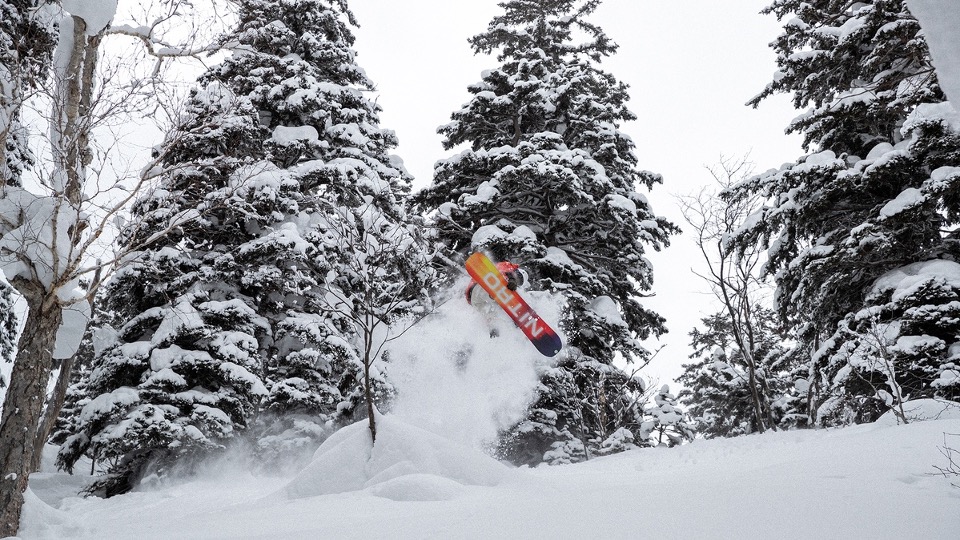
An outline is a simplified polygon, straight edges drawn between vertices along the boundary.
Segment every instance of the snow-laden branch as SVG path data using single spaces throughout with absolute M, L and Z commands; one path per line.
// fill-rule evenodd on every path
M 158 58 L 172 58 L 197 57 L 207 53 L 214 52 L 220 49 L 219 45 L 213 42 L 203 45 L 192 47 L 168 43 L 154 36 L 155 26 L 145 26 L 117 25 L 110 28 L 105 34 L 110 35 L 123 35 L 136 38 L 141 41 L 149 55 Z M 156 25 L 166 20 L 159 20 L 152 23 Z

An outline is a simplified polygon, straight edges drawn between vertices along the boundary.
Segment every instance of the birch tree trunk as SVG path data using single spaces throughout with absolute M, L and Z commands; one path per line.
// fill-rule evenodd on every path
M 74 46 L 65 83 L 66 93 L 64 103 L 65 114 L 61 137 L 65 143 L 62 149 L 63 162 L 57 166 L 65 173 L 67 180 L 64 196 L 71 207 L 79 210 L 83 201 L 83 189 L 87 174 L 86 169 L 90 162 L 90 134 L 86 119 L 90 117 L 96 67 L 99 55 L 98 51 L 102 38 L 100 34 L 89 37 L 85 36 L 86 25 L 82 18 L 74 17 Z M 62 360 L 59 377 L 36 433 L 31 471 L 39 470 L 42 451 L 64 403 L 74 363 L 75 355 Z M 78 222 L 72 233 L 71 241 L 75 246 L 81 244 L 81 234 L 86 227 L 84 222 Z M 100 271 L 91 282 L 100 283 Z
M 49 398 L 37 431 L 34 443 L 34 449 L 30 467 L 31 472 L 39 472 L 41 464 L 42 452 L 64 405 L 67 391 L 68 390 L 75 358 L 76 356 L 62 360 L 58 380 L 52 394 Z
M 0 423 L 0 487 L 0 537 L 15 536 L 18 531 L 21 512 L 24 501 L 23 496 L 31 473 L 34 448 L 32 436 L 36 431 L 42 414 L 47 385 L 51 371 L 53 353 L 57 332 L 62 319 L 62 309 L 56 296 L 39 292 L 26 297 L 29 309 L 24 329 L 19 341 L 19 348 L 10 379 L 10 384 L 4 401 Z
M 57 200 L 53 220 L 68 219 L 72 222 L 67 238 L 60 238 L 56 222 L 51 226 L 52 238 L 48 243 L 32 239 L 47 253 L 36 260 L 25 252 L 13 254 L 31 267 L 30 277 L 19 276 L 10 283 L 27 299 L 28 313 L 0 419 L 0 537 L 16 536 L 24 501 L 23 495 L 34 467 L 35 442 L 43 413 L 47 386 L 51 372 L 58 331 L 63 319 L 63 309 L 58 290 L 72 279 L 79 261 L 74 252 L 85 224 L 79 219 L 87 155 L 87 134 L 82 126 L 83 116 L 89 112 L 89 95 L 92 91 L 93 63 L 98 52 L 99 38 L 87 40 L 85 20 L 73 16 L 73 39 L 66 71 L 56 82 L 61 89 L 62 100 L 54 100 L 55 120 L 59 136 L 53 139 L 55 176 L 66 180 L 62 190 L 51 194 Z M 70 246 L 60 246 L 57 241 L 70 241 Z
M 91 246 L 112 223 L 112 219 L 144 186 L 150 175 L 141 175 L 132 191 L 116 182 L 127 195 L 103 207 L 87 204 L 97 209 L 99 222 L 92 222 L 82 206 L 88 194 L 87 169 L 94 157 L 89 148 L 93 126 L 135 110 L 142 101 L 114 100 L 96 91 L 95 75 L 101 39 L 110 33 L 109 18 L 99 21 L 107 26 L 90 29 L 82 16 L 62 14 L 59 41 L 53 64 L 57 78 L 52 98 L 50 143 L 53 172 L 47 180 L 48 194 L 36 195 L 22 190 L 9 200 L 24 200 L 49 213 L 48 220 L 35 219 L 22 207 L 0 215 L 0 236 L 16 230 L 22 249 L 6 248 L 0 255 L 20 261 L 25 268 L 10 283 L 26 298 L 29 310 L 0 423 L 0 537 L 16 535 L 29 474 L 39 463 L 39 454 L 61 407 L 72 362 L 64 362 L 62 378 L 48 407 L 48 420 L 40 427 L 45 395 L 54 355 L 69 354 L 69 349 L 55 353 L 58 331 L 64 319 L 64 308 L 84 300 L 74 295 L 79 279 L 95 268 L 111 267 L 123 258 L 118 254 L 111 260 L 82 269 Z M 167 13 L 153 25 L 127 25 L 116 33 L 131 35 L 143 43 L 147 53 L 158 61 L 152 76 L 157 77 L 163 59 L 199 56 L 219 48 L 212 43 L 198 48 L 173 46 L 164 36 L 167 32 L 179 32 L 177 16 L 188 2 L 157 2 Z M 19 82 L 27 74 L 0 67 L 0 148 L 12 122 L 7 97 L 20 104 Z M 111 2 L 96 6 L 85 3 L 73 4 L 82 13 L 96 13 L 97 20 L 104 18 Z M 149 89 L 127 85 L 121 94 L 131 98 L 155 97 Z M 86 286 L 87 302 L 92 298 L 101 282 L 99 274 Z M 10 186 L 4 168 L 0 167 L 0 190 Z M 182 42 L 194 44 L 199 34 L 191 31 Z M 107 192 L 112 188 L 95 184 L 94 191 Z M 94 101 L 106 105 L 95 114 Z M 33 38 L 14 39 L 22 45 Z M 36 5 L 60 3 L 36 0 Z

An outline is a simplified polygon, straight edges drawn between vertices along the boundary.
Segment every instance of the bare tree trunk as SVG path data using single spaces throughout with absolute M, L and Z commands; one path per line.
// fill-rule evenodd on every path
M 86 166 L 90 163 L 89 126 L 85 124 L 89 119 L 95 72 L 101 35 L 85 37 L 86 22 L 82 18 L 74 16 L 74 46 L 65 84 L 66 91 L 62 129 L 63 161 L 60 165 L 67 178 L 65 193 L 65 202 L 70 208 L 79 209 L 82 203 L 82 191 L 86 175 Z M 42 451 L 63 405 L 74 362 L 74 356 L 62 361 L 58 382 L 48 403 L 41 422 L 35 436 L 33 458 L 30 464 L 31 473 L 39 470 Z M 87 227 L 81 219 L 72 229 L 70 239 L 74 246 L 79 245 L 81 232 Z M 100 282 L 98 270 L 94 283 Z
M 34 444 L 34 456 L 31 469 L 34 473 L 40 470 L 42 451 L 49 438 L 63 407 L 69 386 L 74 365 L 76 364 L 77 355 L 76 353 L 70 357 L 62 360 L 57 382 L 52 394 L 47 401 L 47 405 Z M 97 283 L 101 282 L 102 269 L 98 268 L 95 273 L 92 282 Z M 87 298 L 92 314 L 94 309 L 93 295 Z
M 16 536 L 24 502 L 23 495 L 43 445 L 37 448 L 36 440 L 41 422 L 58 330 L 62 322 L 62 307 L 57 296 L 58 278 L 69 275 L 72 269 L 60 267 L 59 249 L 55 243 L 50 248 L 53 253 L 54 284 L 48 287 L 36 281 L 21 278 L 12 283 L 27 300 L 29 310 L 14 366 L 0 421 L 0 537 Z M 87 149 L 77 145 L 87 143 L 80 115 L 88 113 L 94 63 L 87 55 L 97 56 L 97 42 L 89 43 L 84 33 L 86 25 L 82 18 L 74 17 L 74 39 L 69 64 L 59 84 L 64 86 L 63 102 L 53 107 L 62 107 L 58 118 L 60 135 L 54 144 L 54 165 L 67 178 L 60 204 L 79 213 Z M 81 219 L 70 228 L 70 241 L 76 246 L 85 223 Z M 53 219 L 70 213 L 56 213 Z
M 373 331 L 369 330 L 370 326 L 364 332 L 364 386 L 365 398 L 367 409 L 369 428 L 373 444 L 376 444 L 376 433 L 377 433 L 373 395 L 370 378 L 370 370 L 373 359 L 372 357 Z
M 770 402 L 771 393 L 768 380 L 765 375 L 762 379 L 758 375 L 757 353 L 758 349 L 756 337 L 757 324 L 754 316 L 755 310 L 747 288 L 739 293 L 739 307 L 746 337 L 746 343 L 749 347 L 751 378 L 756 386 L 756 405 L 758 409 L 757 414 L 763 417 L 767 427 L 776 432 L 776 421 L 773 415 Z M 748 283 L 748 276 L 742 276 L 744 283 Z
M 604 386 L 606 377 L 603 373 L 600 373 L 598 378 L 597 389 L 597 397 L 599 412 L 599 419 L 601 441 L 606 439 L 608 435 L 607 427 L 609 424 L 609 419 L 607 413 L 607 403 L 606 394 Z
M 758 428 L 760 433 L 764 433 L 766 429 L 766 416 L 764 413 L 764 409 L 758 388 L 755 363 L 751 351 L 748 363 L 748 368 L 749 384 Z
M 365 375 L 364 374 L 365 382 L 365 397 L 367 404 L 367 410 L 369 426 L 372 441 L 375 445 L 377 430 L 375 416 L 375 410 L 372 393 L 369 381 L 369 364 L 367 364 L 364 369 Z
M 738 313 L 737 304 L 744 306 L 744 299 L 740 298 L 737 303 L 727 290 L 728 285 L 721 272 L 718 286 L 721 293 L 720 298 L 731 319 L 731 327 L 734 338 L 747 366 L 749 388 L 758 430 L 763 434 L 766 430 L 766 420 L 763 410 L 762 401 L 757 386 L 755 355 L 752 344 L 747 342 L 743 334 L 744 328 L 749 329 L 751 322 L 748 314 L 745 318 Z
M 807 403 L 808 423 L 809 427 L 817 427 L 817 412 L 818 406 L 817 401 L 819 383 L 819 379 L 815 363 L 813 361 L 813 356 L 820 347 L 820 335 L 818 330 L 814 337 L 813 346 L 809 356 L 811 356 L 809 364 L 810 366 L 808 376 L 809 383 L 807 395 Z
M 44 399 L 52 365 L 52 357 L 58 329 L 62 320 L 62 309 L 55 295 L 47 294 L 27 296 L 29 310 L 24 329 L 19 341 L 19 349 L 10 379 L 10 384 L 4 402 L 0 424 L 0 537 L 16 536 L 31 467 L 34 450 L 33 438 L 28 435 L 36 433 L 41 417 Z
M 736 322 L 733 324 L 735 339 L 747 365 L 748 376 L 748 380 L 754 412 L 754 414 L 759 432 L 763 434 L 766 430 L 766 417 L 762 403 L 762 399 L 759 392 L 756 374 L 756 365 L 753 351 L 747 348 L 739 331 Z
M 43 448 L 50 436 L 64 403 L 71 377 L 72 369 L 75 360 L 75 356 L 62 361 L 56 386 L 47 403 L 34 443 L 34 451 L 31 466 L 31 472 L 38 472 L 40 468 Z

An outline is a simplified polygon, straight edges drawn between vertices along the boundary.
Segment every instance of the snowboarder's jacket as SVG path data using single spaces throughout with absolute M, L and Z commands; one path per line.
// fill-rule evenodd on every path
M 519 266 L 508 261 L 496 263 L 497 269 L 502 273 L 507 280 L 507 287 L 511 290 L 515 290 L 524 283 L 524 278 L 523 273 L 519 270 Z M 475 302 L 480 295 L 489 297 L 486 293 L 472 278 L 466 289 L 465 294 L 467 302 L 475 306 Z

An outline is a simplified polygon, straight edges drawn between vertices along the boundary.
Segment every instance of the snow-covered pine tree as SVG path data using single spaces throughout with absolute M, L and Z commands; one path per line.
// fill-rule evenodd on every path
M 201 77 L 204 89 L 193 93 L 182 122 L 161 149 L 167 171 L 157 192 L 138 203 L 135 224 L 125 240 L 134 246 L 146 236 L 165 235 L 114 277 L 107 295 L 118 340 L 98 353 L 91 377 L 79 386 L 93 397 L 80 416 L 90 421 L 66 442 L 60 461 L 69 466 L 84 452 L 121 461 L 99 486 L 111 492 L 126 490 L 148 467 L 167 466 L 193 452 L 200 455 L 247 431 L 265 457 L 310 448 L 338 422 L 349 420 L 364 396 L 362 344 L 348 306 L 330 300 L 332 291 L 350 290 L 349 264 L 371 256 L 344 240 L 344 222 L 376 239 L 405 239 L 395 257 L 377 267 L 382 285 L 417 283 L 412 269 L 419 253 L 399 198 L 410 190 L 408 175 L 388 151 L 397 144 L 393 133 L 378 127 L 378 106 L 363 93 L 373 87 L 353 60 L 350 12 L 343 2 L 307 1 L 238 2 L 239 26 L 222 39 L 235 53 Z M 374 295 L 371 302 L 404 300 L 388 311 L 391 318 L 416 307 L 404 284 L 386 301 Z M 200 219 L 168 229 L 186 214 Z M 139 431 L 117 439 L 121 426 Z
M 309 214 L 310 265 L 295 270 L 310 273 L 324 286 L 305 296 L 304 315 L 279 320 L 275 332 L 278 354 L 264 366 L 272 387 L 263 407 L 277 419 L 265 425 L 261 445 L 274 448 L 314 442 L 326 421 L 347 421 L 364 399 L 365 330 L 357 325 L 368 314 L 384 324 L 419 307 L 416 301 L 430 275 L 423 271 L 425 257 L 420 236 L 404 207 L 411 179 L 399 159 L 389 152 L 398 145 L 395 133 L 379 126 L 379 105 L 368 95 L 375 87 L 355 60 L 353 26 L 356 20 L 344 0 L 239 1 L 240 27 L 227 39 L 258 52 L 252 54 L 236 53 L 202 79 L 221 81 L 251 102 L 271 135 L 265 142 L 270 160 L 289 174 L 310 197 L 310 206 L 299 206 Z M 391 389 L 376 366 L 371 373 L 378 394 L 389 394 Z
M 192 93 L 178 126 L 171 131 L 160 150 L 166 171 L 158 188 L 138 202 L 122 240 L 130 248 L 158 234 L 163 238 L 138 254 L 106 284 L 96 325 L 104 327 L 89 377 L 76 386 L 86 392 L 85 403 L 59 453 L 58 464 L 69 471 L 83 454 L 107 464 L 106 475 L 90 489 L 108 496 L 129 491 L 146 473 L 163 471 L 178 462 L 199 457 L 247 429 L 265 391 L 261 355 L 272 330 L 258 308 L 271 305 L 270 292 L 281 293 L 279 276 L 269 281 L 266 263 L 278 273 L 287 253 L 262 248 L 271 239 L 257 228 L 259 218 L 267 225 L 276 225 L 295 204 L 298 186 L 277 181 L 277 171 L 267 162 L 256 160 L 264 137 L 254 109 L 221 85 L 213 84 Z M 175 226 L 185 216 L 200 214 L 204 217 Z M 110 340 L 110 325 L 117 330 Z
M 648 428 L 650 435 L 650 441 L 657 446 L 664 447 L 671 447 L 694 440 L 695 432 L 693 426 L 687 422 L 687 415 L 679 405 L 677 397 L 670 390 L 669 385 L 663 385 L 654 396 L 653 403 L 646 405 L 645 412 L 649 418 L 648 423 L 652 424 L 652 428 Z
M 900 0 L 879 0 L 849 3 L 822 1 L 778 0 L 765 10 L 787 20 L 783 33 L 774 43 L 780 70 L 775 79 L 752 103 L 776 93 L 792 93 L 796 107 L 806 110 L 787 130 L 803 134 L 808 154 L 791 164 L 741 183 L 728 194 L 734 198 L 764 194 L 768 205 L 749 218 L 736 241 L 769 247 L 768 274 L 776 276 L 779 309 L 799 329 L 800 347 L 813 352 L 808 381 L 813 395 L 811 416 L 822 424 L 873 420 L 896 400 L 928 396 L 957 397 L 960 384 L 957 367 L 960 337 L 957 314 L 958 243 L 955 230 L 960 211 L 957 184 L 960 179 L 960 118 L 943 100 L 919 25 Z
M 21 108 L 25 99 L 46 79 L 57 34 L 48 22 L 38 15 L 39 9 L 47 0 L 0 0 L 0 189 L 5 185 L 18 186 L 23 172 L 32 164 L 34 159 L 28 144 L 26 131 L 20 122 Z
M 662 317 L 644 307 L 639 299 L 652 285 L 652 269 L 643 254 L 649 246 L 660 250 L 676 227 L 656 215 L 637 187 L 651 188 L 661 177 L 638 169 L 633 142 L 619 127 L 635 117 L 626 107 L 627 86 L 599 68 L 600 59 L 616 52 L 616 45 L 588 19 L 600 0 L 511 0 L 500 3 L 505 12 L 491 20 L 487 31 L 470 39 L 476 53 L 498 53 L 499 66 L 484 73 L 481 81 L 470 86 L 471 99 L 441 130 L 447 150 L 466 144 L 468 149 L 435 165 L 433 184 L 414 197 L 420 209 L 431 213 L 437 236 L 452 252 L 464 255 L 473 250 L 485 250 L 497 259 L 518 261 L 530 274 L 533 289 L 550 291 L 563 297 L 565 308 L 562 325 L 569 342 L 557 366 L 542 366 L 542 389 L 526 420 L 505 437 L 504 454 L 515 463 L 539 464 L 553 447 L 549 461 L 580 460 L 622 427 L 640 432 L 642 410 L 631 396 L 642 390 L 640 382 L 614 365 L 615 357 L 642 365 L 650 356 L 638 340 L 665 331 Z M 576 457 L 555 456 L 560 448 L 578 448 Z
M 13 288 L 8 285 L 4 282 L 0 280 L 0 362 L 12 362 L 16 346 L 18 325 L 14 305 L 15 301 Z M 0 387 L 5 386 L 5 381 L 0 376 Z
M 694 429 L 706 438 L 735 436 L 757 432 L 758 426 L 747 366 L 741 351 L 735 342 L 728 313 L 721 312 L 701 319 L 702 328 L 696 328 L 690 333 L 693 352 L 689 357 L 700 361 L 684 365 L 684 373 L 677 379 L 684 387 L 678 395 L 688 414 Z M 798 362 L 786 336 L 782 335 L 775 312 L 755 305 L 753 319 L 755 353 L 757 360 L 756 386 L 765 403 L 771 404 L 769 415 L 777 427 L 791 427 L 800 422 L 805 404 L 804 398 L 794 384 L 795 379 L 805 377 L 805 362 Z

